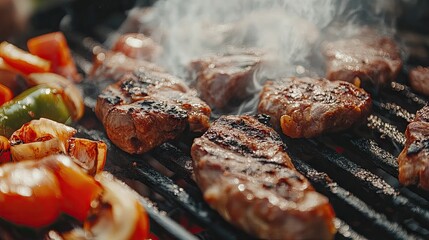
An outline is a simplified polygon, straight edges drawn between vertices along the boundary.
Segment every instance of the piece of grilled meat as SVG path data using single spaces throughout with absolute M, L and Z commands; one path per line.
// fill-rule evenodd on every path
M 112 47 L 112 51 L 120 52 L 131 58 L 136 59 L 140 59 L 148 61 L 152 61 L 158 58 L 162 52 L 162 47 L 152 39 L 140 33 L 127 33 L 129 34 L 124 34 L 119 37 L 116 42 Z
M 107 87 L 98 97 L 95 112 L 97 116 L 102 122 L 111 141 L 123 150 L 129 153 L 143 153 L 164 142 L 176 138 L 188 128 L 192 132 L 203 133 L 209 126 L 209 120 L 211 112 L 209 106 L 197 97 L 195 91 L 190 90 L 180 79 L 166 73 L 148 72 L 141 72 L 127 75 L 120 81 Z
M 409 82 L 413 90 L 422 94 L 427 95 L 429 96 L 429 67 L 423 67 L 419 66 L 411 70 L 409 74 Z
M 249 233 L 263 239 L 332 239 L 335 229 L 333 224 L 334 212 L 327 198 L 316 192 L 306 178 L 296 171 L 288 155 L 285 151 L 285 147 L 280 137 L 273 129 L 258 121 L 257 117 L 249 116 L 223 116 L 216 120 L 203 136 L 194 140 L 191 151 L 193 161 L 196 180 L 204 195 L 204 199 L 228 221 Z
M 346 129 L 366 118 L 370 111 L 371 105 L 371 96 L 362 89 L 356 87 L 352 84 L 342 81 L 330 81 L 326 79 L 300 78 L 292 77 L 266 82 L 260 95 L 260 101 L 258 107 L 258 112 L 270 115 L 272 118 L 272 124 L 277 128 L 281 128 L 284 134 L 293 138 L 299 138 L 303 137 L 308 138 L 317 136 L 325 132 L 333 132 Z
M 402 64 L 399 50 L 393 39 L 386 36 L 380 36 L 367 31 L 352 37 L 331 42 L 324 45 L 322 51 L 326 59 L 326 77 L 331 80 L 341 80 L 354 83 L 357 78 L 363 81 L 370 81 L 375 85 L 382 85 L 395 79 L 400 71 Z
M 429 191 L 429 106 L 426 106 L 418 111 L 414 119 L 407 127 L 406 132 L 405 130 L 406 140 L 405 147 L 398 157 L 399 169 L 399 180 L 401 184 L 406 185 L 418 184 L 422 188 Z
M 261 60 L 259 55 L 250 51 L 236 51 L 227 54 L 208 57 L 192 61 L 189 67 L 192 78 L 196 80 L 196 87 L 202 99 L 206 101 L 210 106 L 218 109 L 222 109 L 230 103 L 244 99 L 249 95 L 246 89 L 253 76 L 253 74 Z
M 136 59 L 128 57 L 124 53 L 120 52 L 106 51 L 99 48 L 94 50 L 95 54 L 92 68 L 89 75 L 93 78 L 103 79 L 112 79 L 116 81 L 120 80 L 125 74 L 133 72 L 137 70 L 139 71 L 166 72 L 163 68 L 153 63 L 140 59 Z

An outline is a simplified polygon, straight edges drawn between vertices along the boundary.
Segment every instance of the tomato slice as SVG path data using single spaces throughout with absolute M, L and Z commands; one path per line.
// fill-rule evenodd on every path
M 0 106 L 4 104 L 5 102 L 9 101 L 13 98 L 13 94 L 11 90 L 7 87 L 1 84 L 0 85 Z
M 38 166 L 36 162 L 21 162 L 19 163 L 10 163 L 3 165 L 0 169 L 0 217 L 15 224 L 38 228 L 48 225 L 57 219 L 60 213 L 60 201 L 61 195 L 60 186 L 54 174 L 42 166 Z
M 75 63 L 73 59 L 65 37 L 62 32 L 53 32 L 30 39 L 27 43 L 28 48 L 31 53 L 49 61 L 52 63 L 52 68 L 53 72 L 57 73 L 67 78 L 78 80 L 79 75 L 78 75 Z
M 50 62 L 39 57 L 31 54 L 7 42 L 2 42 L 0 45 L 0 56 L 7 64 L 21 72 L 25 74 L 41 72 L 50 72 Z
M 47 164 L 52 171 L 57 176 L 62 194 L 62 201 L 61 208 L 63 212 L 81 221 L 85 220 L 91 207 L 91 202 L 101 194 L 102 189 L 99 185 L 93 178 L 86 174 L 76 165 L 73 162 L 69 157 L 58 155 L 56 156 L 50 157 L 45 160 L 44 164 Z

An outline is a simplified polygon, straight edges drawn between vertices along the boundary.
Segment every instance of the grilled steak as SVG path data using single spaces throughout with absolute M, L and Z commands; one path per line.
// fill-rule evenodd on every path
M 196 87 L 202 99 L 206 101 L 210 106 L 220 109 L 224 108 L 229 103 L 231 103 L 235 100 L 242 100 L 249 95 L 246 91 L 246 87 L 253 77 L 253 73 L 260 62 L 260 58 L 257 54 L 249 52 L 235 52 L 219 56 L 215 56 L 199 59 L 191 62 L 190 67 L 191 74 L 196 80 Z
M 335 229 L 333 224 L 334 212 L 327 198 L 316 192 L 306 178 L 296 171 L 287 153 L 280 137 L 273 129 L 258 121 L 257 117 L 247 116 L 223 116 L 216 121 L 202 137 L 195 139 L 191 150 L 196 180 L 204 195 L 205 200 L 227 220 L 259 238 L 268 239 L 332 239 Z
M 341 81 L 331 81 L 324 79 L 300 78 L 293 77 L 291 78 L 286 78 L 275 81 L 268 81 L 264 86 L 260 96 L 260 101 L 258 107 L 258 112 L 270 115 L 274 126 L 281 129 L 285 135 L 293 138 L 312 137 L 319 135 L 325 132 L 332 132 L 346 129 L 366 118 L 369 113 L 371 105 L 371 98 L 364 90 L 356 87 L 349 83 Z
M 406 140 L 405 147 L 398 157 L 399 169 L 399 180 L 401 184 L 406 185 L 417 184 L 424 189 L 429 190 L 429 106 L 426 106 L 418 111 L 415 118 L 407 127 L 406 132 L 405 130 Z
M 425 95 L 429 95 L 429 68 L 427 67 L 419 67 L 412 69 L 409 74 L 409 81 L 412 88 L 414 90 Z
M 323 53 L 327 61 L 326 77 L 331 80 L 341 80 L 351 82 L 355 82 L 357 77 L 363 81 L 369 80 L 376 85 L 392 81 L 396 78 L 401 68 L 402 64 L 398 47 L 391 38 L 383 36 L 378 36 L 373 33 L 368 32 L 346 39 L 342 39 L 325 44 L 323 48 Z
M 120 80 L 125 74 L 130 73 L 137 70 L 143 71 L 147 71 L 164 72 L 164 69 L 155 64 L 139 59 L 134 59 L 127 56 L 120 52 L 116 52 L 106 51 L 100 50 L 95 54 L 94 61 L 92 68 L 90 71 L 90 76 L 94 78 L 109 79 L 113 79 L 116 81 Z
M 162 48 L 159 44 L 155 43 L 152 39 L 142 34 L 136 33 L 129 33 L 120 36 L 114 45 L 112 50 L 116 52 L 120 52 L 131 58 L 144 60 L 148 61 L 152 61 L 158 57 L 162 53 Z
M 203 132 L 209 127 L 209 119 L 211 111 L 207 104 L 206 104 L 197 97 L 195 91 L 190 90 L 181 80 L 165 73 L 149 72 L 141 72 L 133 74 L 128 74 L 120 81 L 107 87 L 98 98 L 95 110 L 97 116 L 102 122 L 111 141 L 126 152 L 139 154 L 148 151 L 154 147 L 168 140 L 174 139 L 184 132 L 188 127 L 191 132 Z

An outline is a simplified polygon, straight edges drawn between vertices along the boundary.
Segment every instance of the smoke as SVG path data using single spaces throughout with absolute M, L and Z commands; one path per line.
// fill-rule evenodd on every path
M 320 30 L 326 27 L 333 19 L 338 11 L 336 1 L 332 0 L 323 1 L 311 0 L 297 2 L 284 0 L 280 1 L 234 0 L 217 1 L 201 0 L 164 0 L 156 2 L 154 15 L 159 16 L 153 27 L 155 31 L 152 36 L 164 45 L 167 54 L 159 61 L 174 73 L 181 75 L 183 71 L 183 67 L 193 59 L 213 53 L 221 53 L 232 47 L 243 47 L 260 49 L 272 58 L 278 59 L 290 66 L 303 62 L 310 52 L 314 43 L 320 35 Z
M 282 76 L 301 75 L 324 76 L 323 63 L 315 50 L 325 40 L 346 36 L 358 32 L 361 26 L 368 25 L 375 27 L 381 33 L 390 34 L 394 32 L 395 20 L 400 11 L 395 1 L 371 0 L 361 1 L 343 0 L 224 0 L 159 0 L 155 4 L 150 15 L 150 19 L 142 29 L 149 29 L 152 38 L 163 45 L 164 53 L 157 62 L 174 74 L 186 78 L 186 67 L 190 61 L 206 55 L 222 53 L 232 48 L 253 48 L 264 53 L 264 63 L 254 75 L 252 87 L 253 92 L 259 92 L 264 79 Z M 237 111 L 242 112 L 252 111 L 256 103 L 256 97 L 241 106 Z

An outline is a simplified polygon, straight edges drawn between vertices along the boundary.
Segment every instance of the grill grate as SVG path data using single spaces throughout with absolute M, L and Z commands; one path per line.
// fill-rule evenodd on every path
M 427 104 L 427 99 L 414 93 L 404 83 L 393 83 L 380 90 L 379 94 L 374 94 L 373 114 L 369 117 L 367 126 L 341 133 L 308 140 L 283 138 L 288 147 L 288 151 L 297 169 L 306 176 L 317 190 L 329 198 L 337 214 L 336 225 L 338 229 L 336 239 L 429 239 L 429 194 L 415 187 L 403 188 L 398 183 L 398 165 L 396 159 L 404 144 L 404 131 L 407 124 L 414 116 L 415 111 Z M 88 109 L 85 119 L 76 125 L 81 135 L 101 140 L 107 142 L 109 150 L 106 168 L 119 178 L 125 180 L 135 180 L 142 183 L 161 197 L 163 204 L 158 204 L 160 211 L 151 203 L 161 198 L 142 199 L 151 218 L 152 231 L 162 239 L 250 239 L 252 238 L 225 221 L 203 201 L 201 194 L 192 178 L 192 165 L 189 153 L 190 145 L 188 141 L 165 143 L 147 154 L 138 156 L 126 154 L 111 144 L 91 113 L 98 92 L 96 87 L 89 81 L 84 81 L 81 85 L 86 94 L 85 103 Z M 90 64 L 91 49 L 98 44 L 93 38 L 103 41 L 115 31 L 116 27 L 109 26 L 109 20 L 89 31 L 87 27 L 82 31 L 72 28 L 63 22 L 62 30 L 66 33 L 79 67 L 85 72 Z M 195 235 L 181 226 L 171 216 L 176 209 L 203 229 Z M 153 160 L 169 170 L 164 172 L 148 161 Z

